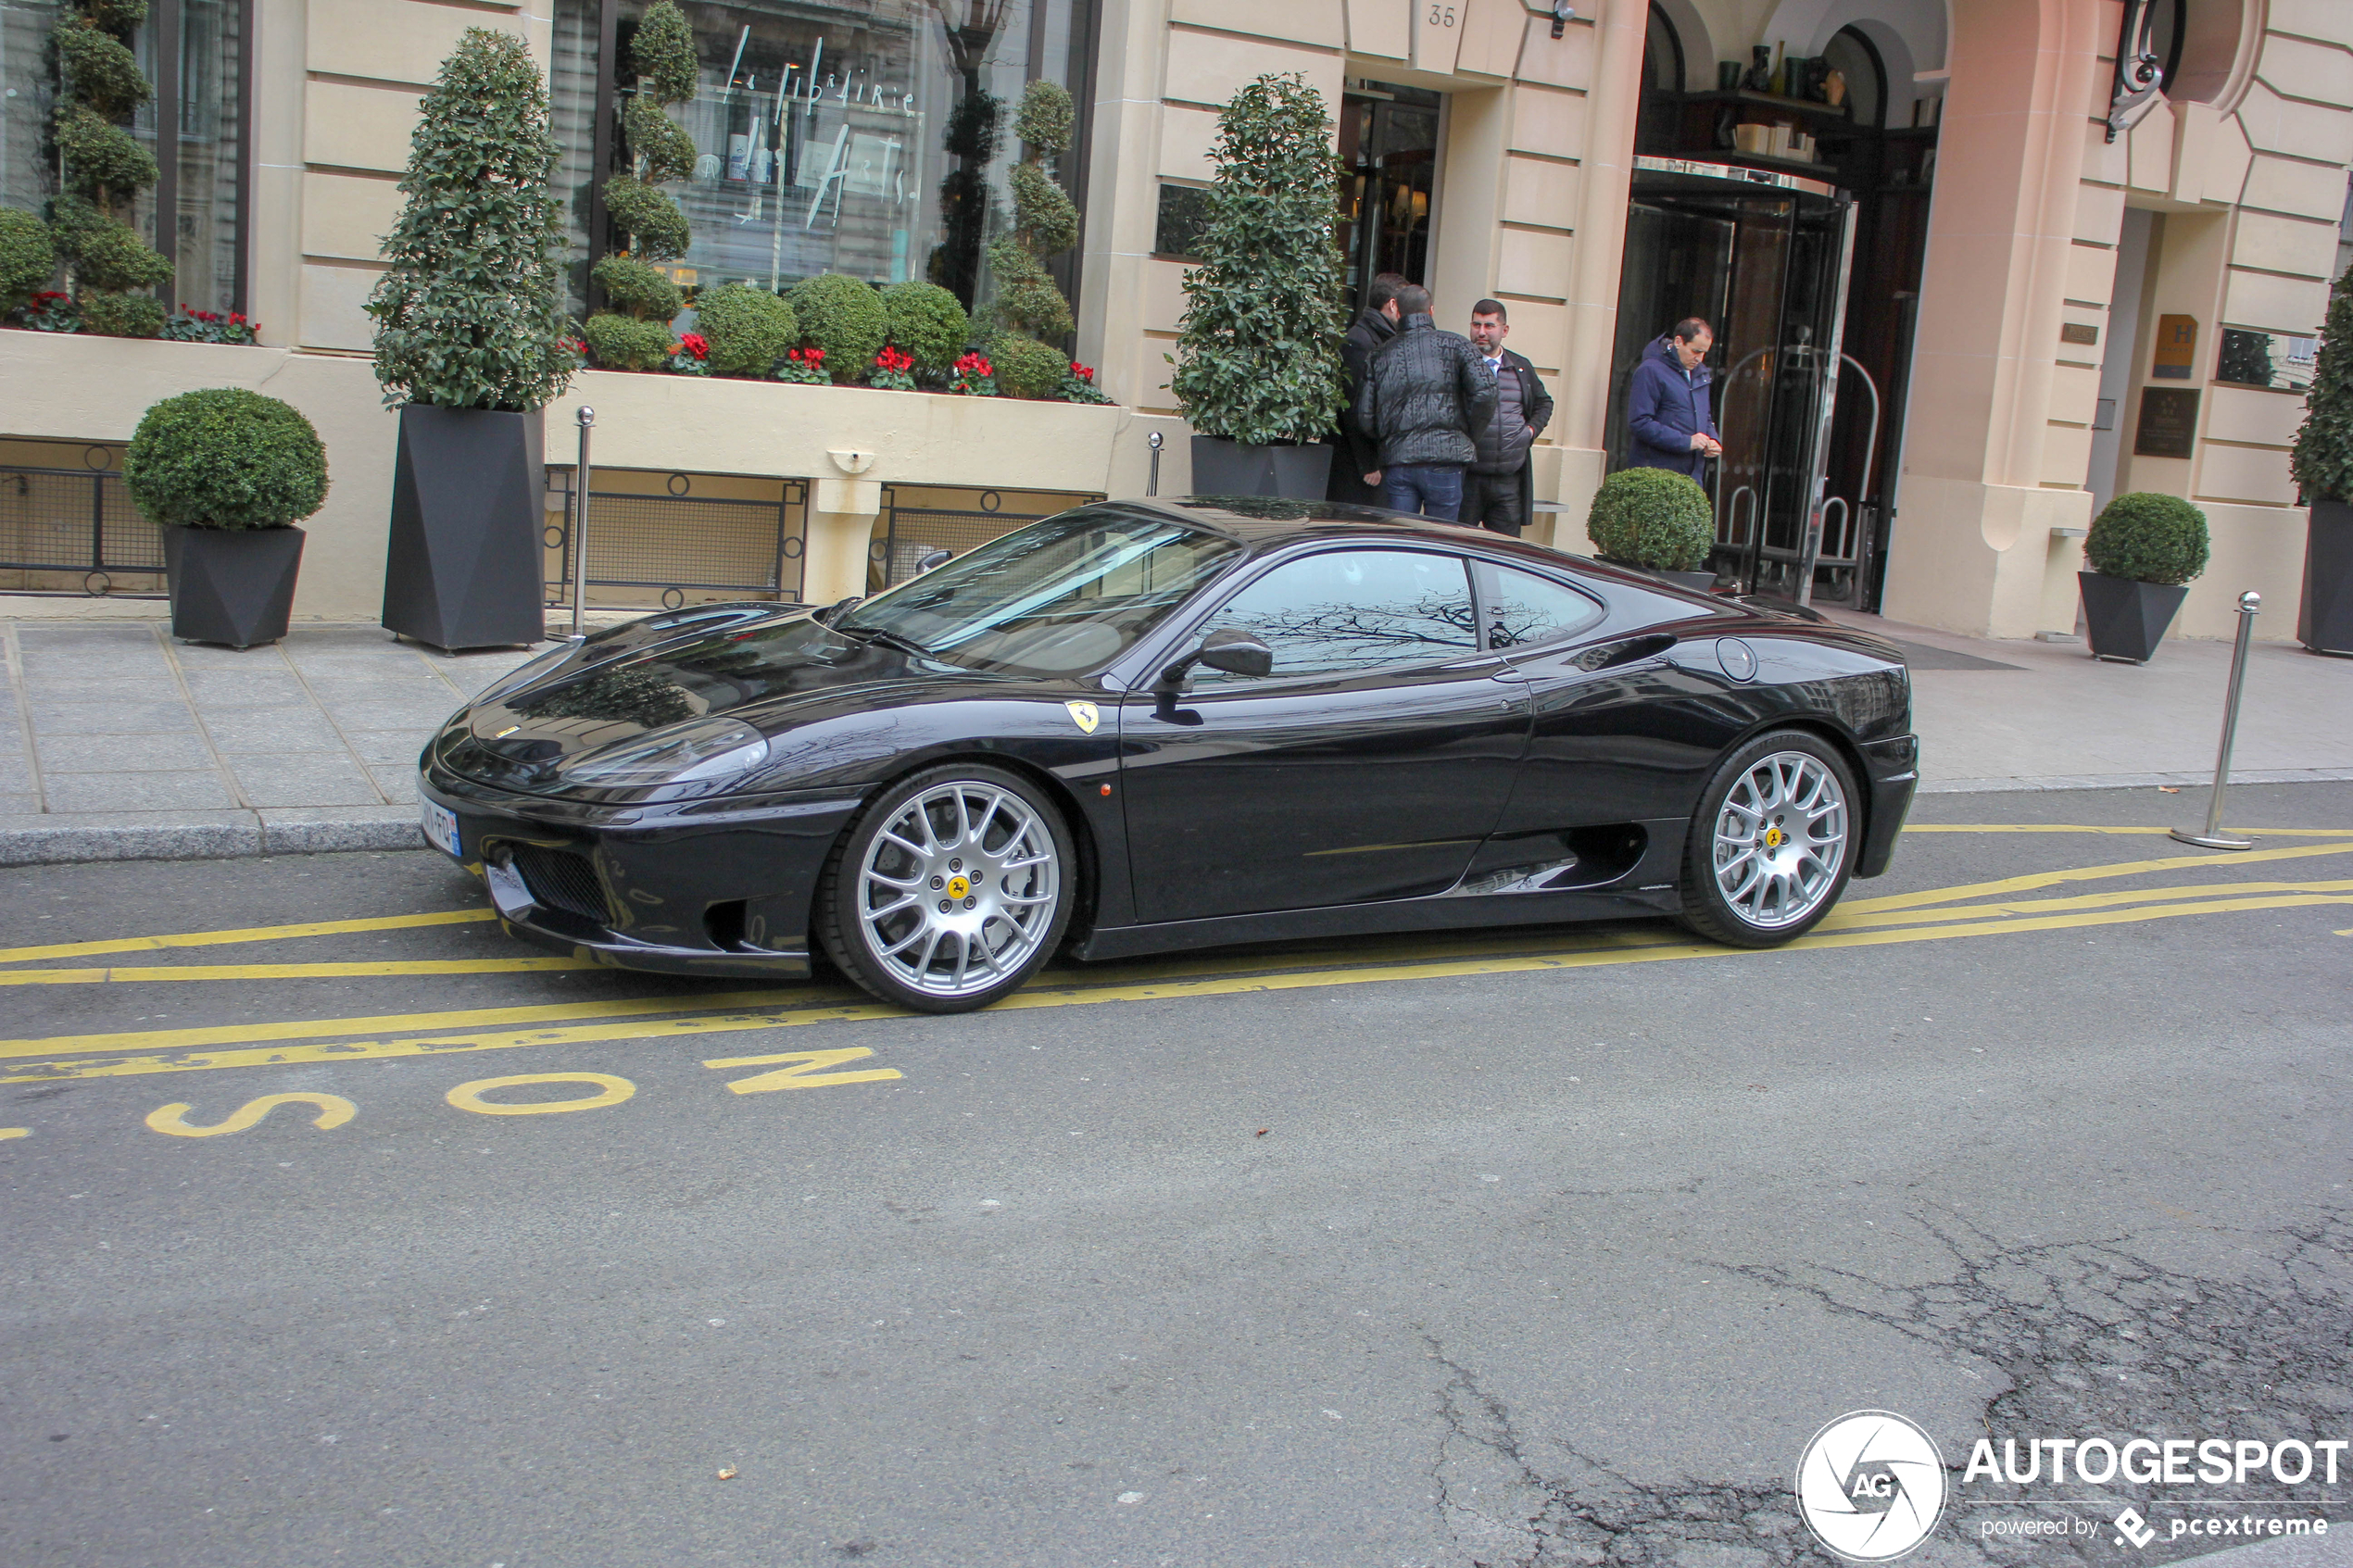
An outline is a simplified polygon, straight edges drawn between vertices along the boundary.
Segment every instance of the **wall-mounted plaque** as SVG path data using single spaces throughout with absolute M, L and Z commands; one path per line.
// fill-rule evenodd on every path
M 2193 380 L 2197 326 L 2196 319 L 2186 315 L 2167 314 L 2159 317 L 2151 373 L 2157 379 Z
M 2192 455 L 2200 393 L 2196 389 L 2149 387 L 2143 390 L 2135 434 L 2134 455 L 2188 459 Z
M 2099 330 L 2095 324 L 2070 322 L 2061 324 L 2060 339 L 2065 344 L 2090 345 L 2098 343 Z
M 2220 382 L 2298 393 L 2309 392 L 2313 381 L 2320 338 L 2223 327 L 2215 379 Z

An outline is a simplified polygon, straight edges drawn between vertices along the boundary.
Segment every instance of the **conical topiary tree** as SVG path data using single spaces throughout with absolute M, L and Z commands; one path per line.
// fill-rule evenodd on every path
M 665 110 L 695 97 L 698 66 L 692 28 L 673 0 L 656 0 L 641 19 L 629 50 L 637 82 L 621 117 L 626 170 L 609 181 L 603 194 L 611 228 L 622 237 L 622 249 L 600 259 L 593 274 L 612 311 L 590 317 L 584 334 L 602 365 L 629 370 L 650 370 L 667 357 L 671 341 L 668 324 L 685 304 L 683 292 L 655 262 L 684 256 L 691 237 L 688 220 L 675 200 L 658 185 L 691 178 L 698 155 L 695 144 Z
M 384 249 L 390 265 L 366 307 L 375 319 L 375 369 L 388 404 L 420 403 L 461 409 L 524 410 L 543 407 L 563 392 L 575 364 L 560 286 L 566 235 L 560 205 L 549 188 L 557 159 L 543 78 L 519 38 L 478 28 L 468 30 L 424 101 L 401 190 L 409 199 Z
M 1060 345 L 1074 328 L 1070 305 L 1045 269 L 1043 260 L 1076 245 L 1079 235 L 1078 212 L 1045 165 L 1069 145 L 1074 123 L 1073 102 L 1064 88 L 1042 79 L 1028 83 L 1016 118 L 1015 132 L 1026 151 L 1009 176 L 1014 216 L 1013 229 L 991 242 L 988 250 L 997 287 L 992 311 L 998 329 L 989 347 L 1000 387 L 1015 397 L 1041 398 L 1060 385 L 1070 362 Z
M 1263 76 L 1242 88 L 1221 111 L 1219 134 L 1211 153 L 1217 170 L 1206 198 L 1206 222 L 1192 248 L 1201 260 L 1182 282 L 1189 303 L 1181 322 L 1172 385 L 1188 420 L 1198 433 L 1253 446 L 1318 441 L 1331 427 L 1341 403 L 1341 266 L 1335 237 L 1337 162 L 1329 148 L 1330 121 L 1319 93 L 1295 74 Z
M 126 337 L 154 337 L 163 330 L 166 313 L 162 303 L 145 292 L 171 278 L 172 265 L 141 238 L 122 218 L 140 191 L 158 182 L 157 160 L 124 127 L 153 92 L 128 44 L 132 31 L 146 19 L 146 0 L 76 0 L 54 33 L 64 100 L 56 116 L 55 134 L 65 186 L 52 211 L 56 247 L 70 270 L 82 326 L 90 332 Z
M 2307 418 L 2296 436 L 2291 457 L 2291 472 L 2307 500 L 2353 504 L 2353 269 L 2347 270 L 2334 284 L 2312 384 L 2307 397 Z

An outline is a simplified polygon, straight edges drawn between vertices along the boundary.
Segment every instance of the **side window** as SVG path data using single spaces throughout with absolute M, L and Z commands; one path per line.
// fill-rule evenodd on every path
M 1274 652 L 1274 677 L 1338 673 L 1413 663 L 1476 651 L 1475 620 L 1464 559 L 1453 556 L 1412 551 L 1364 550 L 1322 553 L 1284 564 L 1235 595 L 1202 626 L 1202 633 L 1227 628 L 1244 630 L 1263 639 Z M 1199 668 L 1198 680 L 1225 682 L 1242 679 Z
M 1479 567 L 1488 647 L 1499 651 L 1545 643 L 1568 634 L 1599 620 L 1604 610 L 1593 598 L 1550 579 L 1518 570 L 1482 562 Z

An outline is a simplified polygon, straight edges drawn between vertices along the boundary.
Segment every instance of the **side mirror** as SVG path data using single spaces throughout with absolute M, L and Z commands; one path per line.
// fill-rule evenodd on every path
M 1274 664 L 1273 650 L 1254 634 L 1230 628 L 1212 632 L 1203 640 L 1199 648 L 1164 667 L 1156 684 L 1157 688 L 1172 693 L 1180 689 L 1189 668 L 1197 662 L 1225 672 L 1248 677 L 1264 677 L 1271 674 Z
M 954 556 L 954 551 L 945 548 L 940 548 L 926 553 L 917 560 L 915 567 L 916 575 L 924 574 L 948 563 Z

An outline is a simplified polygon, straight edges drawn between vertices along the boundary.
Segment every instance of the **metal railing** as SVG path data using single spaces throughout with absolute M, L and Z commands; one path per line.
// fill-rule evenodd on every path
M 777 500 L 694 495 L 692 476 L 675 472 L 661 495 L 592 489 L 587 495 L 594 512 L 582 574 L 587 588 L 657 590 L 661 608 L 678 608 L 690 592 L 720 592 L 792 601 L 801 598 L 806 485 L 802 481 L 785 481 Z M 547 523 L 543 539 L 553 574 L 547 579 L 547 600 L 552 606 L 567 606 L 573 597 L 575 564 L 570 543 L 579 504 L 574 470 L 563 470 L 550 475 L 560 480 L 562 520 Z
M 915 576 L 922 558 L 944 547 L 958 556 L 1047 515 L 1002 512 L 1000 493 L 991 490 L 979 493 L 975 510 L 906 507 L 897 504 L 890 485 L 883 489 L 883 531 L 870 545 L 870 588 L 876 591 Z
M 114 468 L 76 470 L 24 466 L 0 466 L 0 571 L 82 573 L 84 591 L 94 597 L 109 593 L 115 573 L 163 575 L 165 565 L 160 531 L 140 515 L 129 497 L 120 472 Z M 112 450 L 94 446 L 93 450 L 114 462 Z

